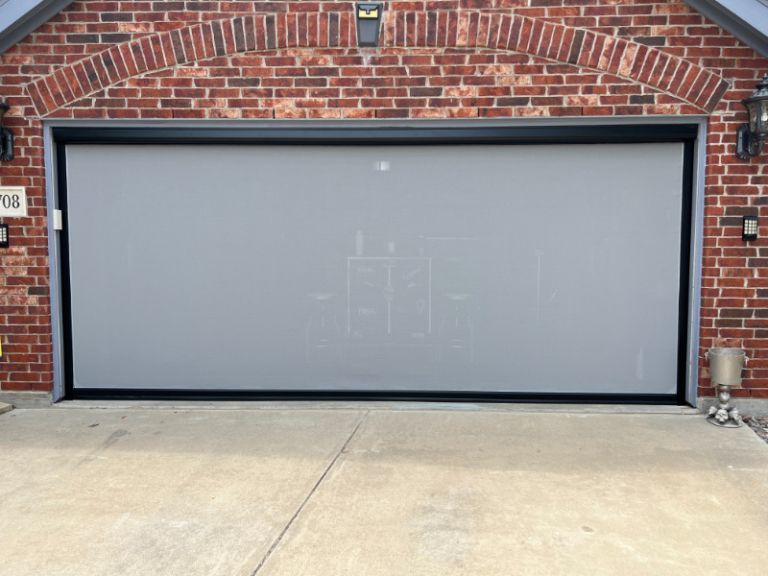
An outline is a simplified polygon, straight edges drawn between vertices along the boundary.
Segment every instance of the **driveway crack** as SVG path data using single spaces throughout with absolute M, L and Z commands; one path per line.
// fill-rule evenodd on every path
M 284 537 L 303 510 L 306 505 L 324 481 L 339 459 L 341 455 L 345 453 L 347 448 L 368 416 L 370 411 L 366 410 L 359 419 L 348 437 L 329 463 L 321 475 L 298 507 L 293 515 L 273 542 L 265 554 L 251 574 L 253 576 L 257 575 L 280 544 Z

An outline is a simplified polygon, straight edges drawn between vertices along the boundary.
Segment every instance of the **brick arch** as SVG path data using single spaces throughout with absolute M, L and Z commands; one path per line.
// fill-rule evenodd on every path
M 683 59 L 635 42 L 587 30 L 523 16 L 477 11 L 385 11 L 379 46 L 386 48 L 477 48 L 521 53 L 604 72 L 658 89 L 707 112 L 712 112 L 728 88 L 728 84 L 722 77 Z M 355 20 L 352 12 L 307 12 L 239 17 L 188 26 L 177 30 L 152 34 L 116 45 L 64 67 L 27 85 L 27 90 L 41 118 L 80 99 L 133 77 L 206 59 L 247 52 L 299 48 L 349 48 L 357 45 Z

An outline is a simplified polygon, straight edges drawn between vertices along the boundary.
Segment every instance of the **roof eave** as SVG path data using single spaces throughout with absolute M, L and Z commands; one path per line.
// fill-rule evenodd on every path
M 684 0 L 700 13 L 722 27 L 763 56 L 768 57 L 768 6 L 759 0 L 739 0 L 738 3 L 726 1 L 710 0 Z M 757 26 L 751 23 L 759 23 Z
M 3 12 L 0 16 L 0 55 L 39 27 L 55 16 L 62 10 L 74 1 L 72 0 L 41 0 L 30 4 L 29 0 L 17 3 L 12 0 L 2 6 Z

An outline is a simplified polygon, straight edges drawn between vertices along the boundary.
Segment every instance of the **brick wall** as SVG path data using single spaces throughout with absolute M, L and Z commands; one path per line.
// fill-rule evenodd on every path
M 768 198 L 762 193 L 768 180 L 765 156 L 743 162 L 734 157 L 735 129 L 746 117 L 739 100 L 749 95 L 768 61 L 678 0 L 433 0 L 386 3 L 380 48 L 357 49 L 352 3 L 337 1 L 105 1 L 78 1 L 0 57 L 0 93 L 13 107 L 7 123 L 16 133 L 16 160 L 0 165 L 0 185 L 26 185 L 30 204 L 29 218 L 6 220 L 13 228 L 13 247 L 3 253 L 0 280 L 0 321 L 5 357 L 0 363 L 0 390 L 51 390 L 52 354 L 41 119 L 52 118 L 171 119 L 250 118 L 465 118 L 543 116 L 638 116 L 707 114 L 710 120 L 707 153 L 705 236 L 701 338 L 703 350 L 714 344 L 743 345 L 752 359 L 742 395 L 768 398 L 768 241 L 745 244 L 740 239 L 741 215 L 757 213 L 768 219 Z M 701 394 L 709 394 L 706 369 L 701 374 Z

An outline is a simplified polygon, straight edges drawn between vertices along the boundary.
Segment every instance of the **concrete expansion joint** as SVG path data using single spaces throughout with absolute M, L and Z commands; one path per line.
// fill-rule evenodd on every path
M 307 504 L 319 488 L 334 467 L 341 455 L 347 452 L 347 448 L 369 415 L 370 411 L 366 410 L 360 417 L 344 442 L 324 470 L 320 476 L 279 534 L 275 539 L 256 567 L 251 574 L 251 576 L 256 576 L 260 571 L 274 552 L 279 546 L 285 536 L 299 516 Z

